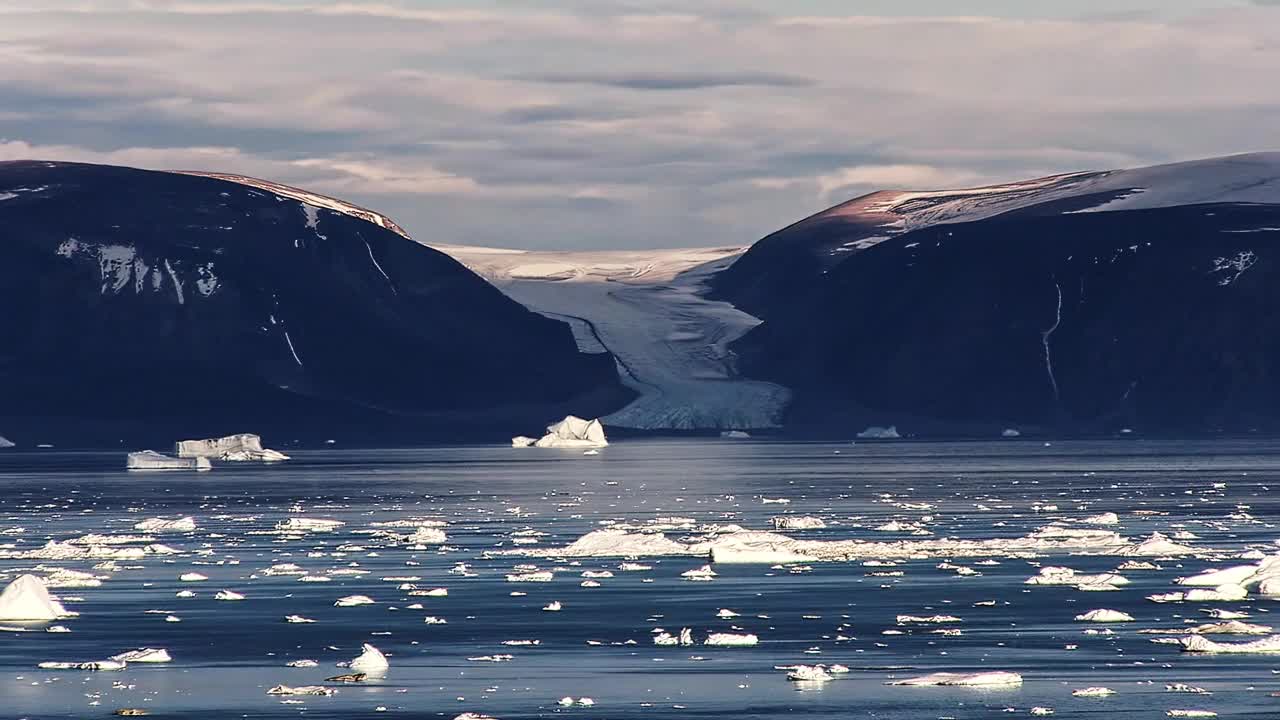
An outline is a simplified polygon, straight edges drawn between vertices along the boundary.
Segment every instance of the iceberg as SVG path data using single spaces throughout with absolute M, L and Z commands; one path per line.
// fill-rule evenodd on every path
M 381 675 L 389 668 L 389 663 L 384 654 L 371 644 L 365 643 L 362 646 L 362 654 L 348 663 L 348 667 L 352 670 L 372 675 Z
M 598 419 L 588 420 L 569 415 L 560 422 L 547 426 L 546 434 L 536 441 L 530 442 L 531 438 L 519 436 L 512 438 L 512 447 L 567 448 L 600 448 L 608 445 L 603 426 Z
M 798 530 L 823 529 L 827 526 L 822 519 L 810 516 L 779 516 L 771 518 L 772 525 L 775 530 Z
M 901 686 L 944 686 L 967 687 L 984 687 L 1022 685 L 1023 680 L 1020 674 L 1001 671 L 993 671 L 971 674 L 941 672 L 902 680 L 892 681 L 886 684 Z
M 1075 621 L 1099 623 L 1111 623 L 1134 622 L 1134 618 L 1130 614 L 1120 611 L 1108 609 L 1097 609 L 1075 616 Z
M 895 426 L 884 427 L 876 426 L 871 426 L 856 435 L 857 439 L 901 439 L 901 435 Z
M 124 652 L 110 657 L 109 659 L 113 661 L 128 663 L 167 663 L 173 661 L 167 650 L 154 648 L 141 648 L 134 650 Z
M 37 667 L 43 669 L 66 670 L 70 669 L 79 670 L 108 671 L 117 671 L 125 669 L 127 663 L 123 662 L 111 660 L 101 660 L 103 661 L 80 662 L 40 662 Z
M 20 576 L 7 585 L 0 595 L 0 620 L 9 621 L 49 621 L 75 616 L 50 596 L 43 581 L 34 575 L 26 574 Z
M 710 633 L 703 643 L 706 646 L 733 647 L 744 647 L 757 645 L 759 642 L 758 636 L 751 634 L 717 633 Z
M 331 532 L 344 525 L 346 522 L 336 520 L 312 518 L 289 518 L 288 520 L 276 523 L 275 530 L 305 532 Z
M 216 458 L 226 461 L 247 461 L 276 462 L 291 459 L 286 455 L 274 450 L 262 448 L 260 435 L 243 433 L 219 438 L 180 441 L 175 444 L 175 451 L 179 458 Z
M 211 464 L 208 459 L 203 457 L 175 458 L 150 450 L 128 453 L 126 466 L 128 470 L 139 471 L 198 470 L 197 471 L 211 470 Z
M 270 695 L 280 695 L 293 696 L 297 695 L 314 696 L 332 696 L 335 691 L 331 688 L 323 686 L 296 686 L 276 685 L 266 691 Z
M 1255 641 L 1242 643 L 1219 643 L 1201 635 L 1194 635 L 1180 638 L 1179 642 L 1184 652 L 1191 652 L 1217 654 L 1272 653 L 1280 653 L 1280 635 L 1272 635 Z
M 175 520 L 168 520 L 161 518 L 150 518 L 137 523 L 132 528 L 136 530 L 155 533 L 172 532 L 190 532 L 196 530 L 196 524 L 194 518 L 189 515 Z
M 724 439 L 750 439 L 751 435 L 747 432 L 739 430 L 731 430 L 727 431 L 722 431 L 719 436 Z
M 826 682 L 834 679 L 823 666 L 798 665 L 789 669 L 786 677 L 788 681 L 803 682 Z
M 12 442 L 3 436 L 0 436 L 0 449 L 5 449 L 15 447 L 15 443 Z

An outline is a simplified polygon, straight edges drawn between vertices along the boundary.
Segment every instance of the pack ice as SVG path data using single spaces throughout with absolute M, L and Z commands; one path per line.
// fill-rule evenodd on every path
M 6 586 L 0 597 L 0 620 L 13 621 L 48 621 L 75 616 L 50 596 L 43 581 L 33 575 L 26 574 L 20 576 Z
M 175 445 L 175 451 L 179 458 L 216 458 L 226 461 L 247 461 L 276 462 L 291 459 L 287 455 L 275 450 L 263 448 L 260 436 L 249 433 L 242 433 L 218 438 L 178 441 Z
M 603 426 L 597 418 L 589 421 L 570 414 L 559 422 L 548 426 L 546 433 L 542 438 L 535 440 L 525 436 L 512 437 L 512 447 L 567 448 L 600 448 L 608 445 Z

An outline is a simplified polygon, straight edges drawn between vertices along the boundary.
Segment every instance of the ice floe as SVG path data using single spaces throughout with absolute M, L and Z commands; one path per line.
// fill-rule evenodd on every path
M 175 532 L 190 532 L 196 530 L 196 523 L 194 517 L 186 516 L 176 519 L 170 520 L 162 518 L 150 518 L 134 524 L 133 529 L 141 531 L 154 533 Z
M 1012 686 L 1022 685 L 1023 677 L 1017 673 L 1002 671 L 991 671 L 971 674 L 944 672 L 939 672 L 921 676 L 888 682 L 889 685 L 908 686 L 936 686 L 981 687 Z

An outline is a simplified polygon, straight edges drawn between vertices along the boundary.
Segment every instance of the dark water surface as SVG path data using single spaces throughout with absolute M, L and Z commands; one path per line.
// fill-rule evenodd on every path
M 1054 708 L 1054 717 L 1162 719 L 1170 709 L 1207 709 L 1226 717 L 1280 718 L 1279 655 L 1196 656 L 1137 632 L 1209 620 L 1199 608 L 1242 610 L 1264 625 L 1280 603 L 1255 597 L 1231 603 L 1154 604 L 1144 596 L 1176 589 L 1172 580 L 1212 565 L 1207 559 L 1159 560 L 1162 570 L 1124 573 L 1133 584 L 1106 594 L 1022 584 L 1044 564 L 1094 572 L 1114 570 L 1122 557 L 1000 558 L 997 566 L 956 558 L 982 574 L 960 577 L 938 557 L 897 563 L 901 577 L 873 576 L 863 563 L 814 563 L 807 573 L 766 566 L 718 566 L 714 582 L 687 582 L 679 574 L 706 562 L 695 558 L 643 558 L 649 572 L 619 572 L 619 557 L 566 561 L 493 555 L 490 551 L 565 545 L 608 521 L 644 522 L 671 515 L 765 530 L 772 516 L 792 513 L 822 516 L 827 529 L 791 533 L 811 539 L 914 539 L 871 529 L 891 519 L 925 521 L 934 537 L 1015 538 L 1059 519 L 1115 511 L 1122 522 L 1108 528 L 1138 540 L 1154 531 L 1195 533 L 1194 547 L 1276 552 L 1280 450 L 1277 442 L 1053 442 L 818 444 L 742 441 L 632 440 L 590 456 L 568 451 L 474 447 L 373 451 L 299 451 L 281 466 L 220 466 L 208 473 L 126 473 L 123 453 L 0 452 L 0 547 L 9 554 L 92 532 L 126 534 L 144 517 L 194 515 L 197 531 L 154 536 L 182 554 L 118 561 L 119 570 L 97 570 L 102 586 L 55 590 L 82 616 L 61 622 L 71 633 L 0 632 L 0 718 L 106 718 L 118 707 L 145 707 L 156 718 L 285 718 L 444 717 L 475 711 L 499 718 L 879 718 L 890 719 L 1019 717 L 1035 706 Z M 366 641 L 388 654 L 392 666 L 385 678 L 291 705 L 265 693 L 273 684 L 317 685 L 355 655 Z M 885 686 L 890 679 L 941 671 L 1009 670 L 1024 675 L 1023 686 L 1000 690 Z M 448 546 L 417 551 L 362 532 L 399 517 L 447 521 Z M 87 661 L 144 646 L 167 648 L 174 662 L 101 672 L 39 670 L 40 661 Z M 654 647 L 651 632 L 693 627 L 695 637 L 736 627 L 761 637 L 751 648 Z M 799 686 L 774 667 L 798 663 L 841 663 L 852 672 L 819 687 Z M 291 516 L 345 520 L 339 532 L 286 537 L 264 532 Z M 2 581 L 37 566 L 91 570 L 100 560 L 0 559 Z M 369 571 L 313 584 L 260 572 L 276 563 L 296 563 L 317 576 L 341 568 Z M 898 614 L 960 616 L 959 636 L 897 626 Z M 1072 620 L 1093 607 L 1128 611 L 1138 622 L 1105 627 Z M 522 562 L 558 571 L 550 583 L 508 583 L 504 576 Z M 448 587 L 448 597 L 410 597 L 398 588 L 400 576 L 420 576 L 419 588 Z M 1104 699 L 1073 698 L 1071 690 L 1100 684 L 1118 692 Z M 366 594 L 378 604 L 339 609 L 335 598 Z M 1203 686 L 1212 696 L 1165 692 L 1172 682 Z M 614 570 L 594 588 L 580 586 L 585 570 Z M 563 696 L 591 696 L 594 707 L 558 707 Z M 512 532 L 545 532 L 534 545 L 515 546 Z M 214 601 L 221 588 L 245 594 L 243 602 Z M 473 662 L 467 657 L 513 654 L 510 663 Z M 183 584 L 177 576 L 196 570 L 209 581 Z M 302 657 L 320 662 L 314 669 L 284 667 Z M 315 624 L 286 624 L 287 613 L 315 618 Z M 448 573 L 459 561 L 470 565 L 474 577 Z M 715 617 L 721 607 L 742 613 L 731 621 Z M 535 648 L 502 645 L 520 639 L 540 640 Z M 565 606 L 559 614 L 540 610 L 554 599 Z M 1110 629 L 1114 635 L 1085 635 L 1087 628 Z

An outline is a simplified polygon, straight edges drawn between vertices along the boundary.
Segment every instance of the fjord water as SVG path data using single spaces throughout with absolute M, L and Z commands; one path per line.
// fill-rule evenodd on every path
M 807 571 L 761 565 L 719 566 L 713 582 L 687 582 L 679 573 L 705 564 L 698 558 L 640 558 L 652 571 L 619 572 L 620 557 L 566 561 L 498 555 L 495 551 L 563 546 L 608 521 L 647 522 L 666 515 L 764 529 L 777 514 L 819 515 L 828 528 L 787 533 L 812 539 L 917 539 L 872 529 L 892 519 L 926 522 L 935 537 L 1016 538 L 1059 519 L 1117 512 L 1119 533 L 1138 540 L 1154 531 L 1195 533 L 1196 548 L 1275 550 L 1280 441 L 1110 441 L 826 444 L 720 440 L 630 440 L 599 453 L 474 446 L 403 450 L 289 450 L 295 460 L 278 466 L 218 466 L 213 472 L 126 473 L 122 453 L 35 451 L 0 453 L 0 548 L 14 552 L 90 533 L 127 533 L 144 517 L 194 515 L 197 531 L 155 536 L 183 553 L 122 562 L 99 587 L 54 590 L 81 616 L 62 622 L 71 633 L 0 632 L 0 717 L 103 718 L 119 707 L 145 707 L 156 718 L 279 718 L 444 717 L 472 711 L 500 718 L 873 718 L 900 719 L 1025 717 L 1036 706 L 1054 708 L 1054 717 L 1163 718 L 1170 709 L 1210 709 L 1225 717 L 1277 717 L 1280 699 L 1269 697 L 1280 658 L 1265 655 L 1197 656 L 1137 632 L 1207 620 L 1200 607 L 1250 612 L 1250 622 L 1265 624 L 1280 604 L 1256 597 L 1229 603 L 1156 604 L 1143 599 L 1210 565 L 1205 559 L 1159 560 L 1160 570 L 1124 573 L 1133 583 L 1114 593 L 1022 584 L 1042 566 L 1065 565 L 1088 573 L 1114 570 L 1117 557 L 1046 556 L 985 565 L 957 558 L 980 573 L 966 577 L 936 566 L 947 558 L 900 561 L 893 568 L 814 562 Z M 270 686 L 321 684 L 366 641 L 386 652 L 392 666 L 385 678 L 339 688 L 333 697 L 281 698 L 265 694 Z M 932 672 L 1018 671 L 1025 683 L 1010 689 L 891 687 L 885 681 Z M 447 521 L 447 546 L 416 550 L 359 532 L 402 517 Z M 166 647 L 174 662 L 98 673 L 36 669 L 41 661 L 90 661 L 138 647 Z M 756 648 L 654 647 L 651 632 L 692 627 L 695 639 L 736 626 L 761 638 Z M 789 682 L 775 665 L 841 663 L 852 671 L 820 686 Z M 291 516 L 345 520 L 340 531 L 287 538 L 263 532 Z M 276 563 L 296 563 L 316 575 L 342 567 L 369 571 L 312 584 L 260 572 Z M 1073 616 L 1102 607 L 1128 612 L 1138 620 L 1092 636 Z M 899 614 L 959 616 L 957 636 L 896 624 Z M 90 570 L 95 560 L 6 559 L 0 565 L 5 582 L 38 564 Z M 504 576 L 522 562 L 557 571 L 550 583 L 509 583 Z M 406 575 L 420 588 L 447 587 L 448 597 L 409 597 L 397 587 Z M 1073 698 L 1071 690 L 1100 684 L 1118 692 L 1107 698 Z M 373 606 L 333 607 L 335 599 L 356 593 L 373 597 Z M 613 570 L 596 588 L 580 586 L 586 570 Z M 1212 695 L 1165 692 L 1174 682 L 1203 687 Z M 242 602 L 217 602 L 212 595 L 225 588 L 246 595 Z M 565 696 L 594 698 L 593 707 L 556 705 Z M 515 544 L 512 532 L 546 532 L 532 544 Z M 195 570 L 210 579 L 182 584 L 177 576 Z M 494 654 L 512 654 L 508 663 L 469 661 Z M 286 624 L 289 613 L 314 618 L 315 624 Z M 285 667 L 302 657 L 317 660 L 316 668 Z M 470 565 L 471 576 L 448 573 L 457 562 Z M 536 646 L 504 646 L 508 640 L 539 640 Z M 715 617 L 721 607 L 741 613 L 730 620 Z M 564 604 L 559 613 L 540 610 L 554 600 Z

